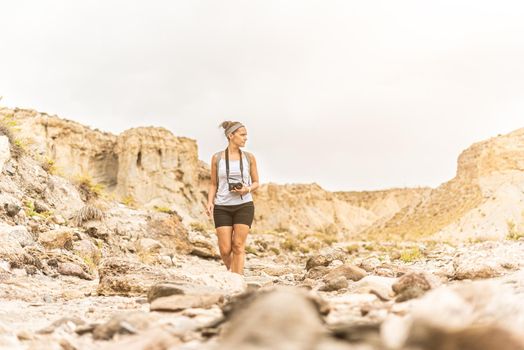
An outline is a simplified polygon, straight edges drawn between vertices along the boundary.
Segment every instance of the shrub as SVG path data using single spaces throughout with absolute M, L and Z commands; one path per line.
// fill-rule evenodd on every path
M 506 237 L 509 240 L 518 240 L 523 237 L 524 237 L 524 232 L 519 232 L 516 227 L 517 226 L 514 221 L 509 220 L 507 223 L 508 231 Z
M 93 181 L 92 177 L 88 174 L 84 174 L 76 177 L 75 182 L 81 194 L 86 201 L 91 201 L 89 200 L 97 199 L 102 196 L 104 188 L 103 184 L 98 184 Z
M 168 207 L 160 206 L 154 206 L 154 210 L 158 212 L 169 214 L 171 214 L 170 215 L 174 213 L 174 211 Z
M 191 230 L 194 231 L 196 231 L 202 233 L 206 233 L 206 229 L 205 225 L 199 222 L 191 222 L 189 225 Z
M 423 255 L 419 248 L 417 247 L 413 247 L 415 248 L 408 249 L 401 252 L 400 256 L 400 260 L 406 263 L 413 262 L 421 259 Z
M 131 208 L 136 208 L 136 202 L 133 196 L 129 195 L 126 195 L 121 201 L 121 203 Z
M 41 161 L 41 166 L 47 173 L 55 175 L 56 174 L 58 174 L 58 170 L 55 162 L 52 158 L 46 157 Z

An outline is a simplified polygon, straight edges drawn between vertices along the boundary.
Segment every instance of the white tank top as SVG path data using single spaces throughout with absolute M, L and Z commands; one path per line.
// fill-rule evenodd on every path
M 226 162 L 223 156 L 218 163 L 218 186 L 214 204 L 217 205 L 236 205 L 254 201 L 250 192 L 240 197 L 240 194 L 234 192 L 230 192 L 226 178 Z M 248 160 L 246 159 L 246 155 L 242 152 L 243 162 L 243 179 L 241 179 L 240 164 L 240 160 L 229 160 L 229 183 L 242 182 L 247 186 L 251 185 L 250 169 Z

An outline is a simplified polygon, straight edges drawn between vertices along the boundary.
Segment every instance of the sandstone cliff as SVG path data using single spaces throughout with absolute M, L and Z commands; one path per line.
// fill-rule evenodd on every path
M 417 202 L 409 205 L 396 213 L 394 217 L 381 225 L 370 227 L 364 234 L 376 237 L 403 237 L 410 238 L 431 237 L 437 239 L 455 240 L 472 239 L 498 239 L 507 237 L 518 238 L 524 231 L 524 129 L 520 129 L 509 134 L 492 138 L 488 140 L 474 144 L 460 155 L 455 178 L 430 191 Z
M 156 207 L 163 210 L 172 209 L 188 221 L 202 219 L 203 197 L 197 187 L 202 167 L 197 158 L 197 145 L 195 141 L 184 137 L 177 137 L 164 128 L 145 127 L 130 129 L 117 136 L 87 127 L 75 122 L 31 110 L 19 109 L 1 109 L 2 116 L 10 116 L 19 127 L 21 135 L 34 142 L 33 146 L 42 157 L 48 157 L 54 160 L 59 173 L 71 179 L 88 175 L 94 182 L 103 185 L 106 191 L 127 204 L 152 208 Z

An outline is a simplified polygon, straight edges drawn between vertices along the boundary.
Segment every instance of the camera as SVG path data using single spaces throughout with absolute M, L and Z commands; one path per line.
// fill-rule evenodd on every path
M 231 191 L 235 189 L 239 190 L 242 189 L 243 185 L 241 182 L 238 182 L 234 183 L 228 183 L 229 187 L 229 191 Z

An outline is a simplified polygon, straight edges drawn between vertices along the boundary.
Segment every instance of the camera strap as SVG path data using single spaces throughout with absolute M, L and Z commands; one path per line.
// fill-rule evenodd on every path
M 228 146 L 225 150 L 226 171 L 226 179 L 229 186 L 229 153 Z M 243 167 L 242 152 L 239 148 L 240 160 L 240 166 L 241 178 L 241 182 L 242 184 L 244 179 L 243 176 Z M 241 199 L 243 199 L 242 196 L 243 195 L 240 195 Z

